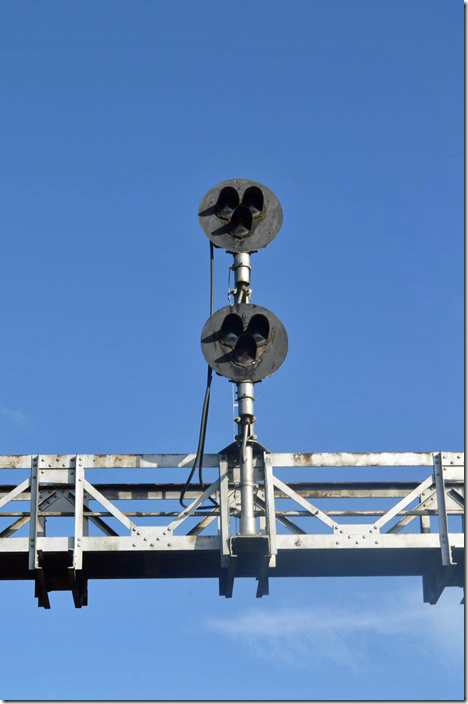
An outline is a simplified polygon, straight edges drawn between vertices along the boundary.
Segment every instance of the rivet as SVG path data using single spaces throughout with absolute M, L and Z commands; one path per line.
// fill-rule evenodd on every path
M 339 541 L 336 541 L 336 545 L 339 545 Z
M 364 535 L 363 534 L 362 539 L 366 539 L 366 536 Z
M 136 544 L 134 543 L 131 545 L 134 547 L 136 547 Z
M 48 465 L 48 466 L 50 469 L 52 465 L 51 464 L 50 462 Z
M 145 537 L 142 539 L 145 541 L 147 541 L 147 538 Z
M 137 535 L 140 536 L 141 534 L 141 532 L 137 532 Z
M 163 535 L 166 535 L 166 531 L 163 531 Z
M 44 462 L 46 460 L 43 458 L 41 458 L 41 462 Z
M 350 535 L 346 536 L 349 538 L 347 539 L 351 539 L 351 536 Z
M 167 547 L 171 547 L 171 543 L 166 544 L 169 546 Z
M 355 541 L 355 544 L 358 545 L 359 543 L 359 541 Z
M 457 455 L 457 459 L 460 459 L 460 455 Z
M 161 539 L 158 537 L 155 539 L 158 541 Z
M 375 541 L 375 544 L 378 544 L 378 541 Z
M 150 546 L 153 547 L 154 547 L 154 543 L 150 543 Z

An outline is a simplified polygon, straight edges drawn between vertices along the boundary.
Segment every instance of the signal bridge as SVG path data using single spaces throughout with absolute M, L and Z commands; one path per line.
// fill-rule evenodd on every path
M 254 430 L 254 385 L 277 371 L 287 355 L 288 339 L 282 322 L 269 310 L 250 302 L 251 254 L 271 243 L 282 225 L 282 209 L 275 195 L 266 187 L 242 178 L 220 183 L 203 197 L 199 211 L 199 223 L 210 241 L 211 289 L 213 293 L 213 251 L 221 246 L 233 255 L 234 289 L 229 292 L 230 304 L 215 312 L 211 293 L 210 316 L 202 331 L 201 347 L 209 369 L 196 455 L 0 455 L 0 468 L 10 471 L 11 480 L 0 486 L 0 579 L 34 579 L 39 606 L 50 608 L 49 591 L 71 590 L 76 608 L 86 604 L 89 579 L 143 578 L 218 578 L 220 595 L 231 598 L 236 577 L 257 579 L 257 597 L 268 594 L 270 577 L 421 575 L 424 600 L 434 605 L 446 586 L 464 586 L 464 493 L 463 454 L 450 452 L 356 453 L 272 453 L 258 443 Z M 236 441 L 217 454 L 204 454 L 212 370 L 236 384 L 238 413 Z M 112 468 L 112 482 L 95 482 L 96 469 L 107 475 Z M 178 477 L 189 468 L 191 473 L 183 484 Z M 198 466 L 199 482 L 192 480 Z M 151 470 L 151 481 L 142 481 Z
M 0 467 L 15 475 L 27 471 L 28 476 L 17 485 L 0 485 L 0 518 L 8 524 L 0 530 L 0 579 L 34 579 L 39 605 L 49 609 L 49 591 L 70 590 L 77 608 L 87 603 L 87 580 L 127 578 L 214 578 L 219 580 L 219 593 L 230 598 L 236 578 L 256 578 L 258 597 L 268 593 L 269 577 L 422 575 L 424 601 L 435 604 L 445 586 L 464 586 L 463 547 L 464 482 L 462 453 L 270 453 L 256 443 L 253 449 L 255 534 L 241 535 L 237 529 L 242 509 L 239 454 L 236 442 L 217 455 L 205 455 L 205 470 L 212 480 L 205 490 L 195 483 L 186 494 L 191 503 L 182 511 L 178 502 L 183 485 L 176 480 L 193 462 L 195 455 L 51 455 L 0 456 Z M 120 468 L 131 468 L 132 481 L 90 481 L 87 474 L 115 476 Z M 350 477 L 344 481 L 329 481 L 337 471 Z M 396 479 L 379 476 L 390 468 Z M 216 504 L 205 505 L 210 496 Z M 152 475 L 144 483 L 140 476 Z

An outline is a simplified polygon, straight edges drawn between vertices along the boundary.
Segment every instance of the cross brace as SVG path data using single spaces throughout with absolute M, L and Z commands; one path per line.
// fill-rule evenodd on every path
M 257 443 L 253 443 L 255 534 L 239 534 L 240 504 L 239 444 L 234 443 L 216 455 L 204 455 L 206 486 L 193 484 L 185 495 L 192 503 L 182 511 L 178 501 L 187 469 L 193 463 L 194 455 L 87 455 L 0 455 L 0 477 L 9 472 L 12 480 L 0 483 L 0 579 L 33 579 L 39 606 L 50 608 L 49 593 L 56 590 L 71 590 L 76 608 L 87 604 L 87 580 L 136 577 L 167 578 L 201 577 L 218 579 L 220 595 L 231 598 L 236 578 L 254 577 L 257 581 L 257 598 L 269 593 L 269 577 L 322 576 L 421 575 L 424 600 L 435 604 L 445 586 L 463 586 L 464 546 L 464 453 L 271 453 Z M 90 470 L 112 470 L 113 483 L 90 481 Z M 380 480 L 377 468 L 370 475 L 368 467 L 394 467 L 393 480 Z M 154 482 L 140 482 L 138 469 L 154 469 Z M 346 468 L 351 480 L 333 481 L 337 468 Z M 135 481 L 119 480 L 119 472 L 133 470 Z M 173 471 L 180 481 L 168 481 L 166 469 Z

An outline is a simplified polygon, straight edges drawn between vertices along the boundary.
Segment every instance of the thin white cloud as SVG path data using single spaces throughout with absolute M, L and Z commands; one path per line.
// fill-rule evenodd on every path
M 12 410 L 5 407 L 0 407 L 0 417 L 4 418 L 9 422 L 15 425 L 20 426 L 26 424 L 26 417 L 21 410 Z
M 337 667 L 359 672 L 376 666 L 372 651 L 408 647 L 410 652 L 446 667 L 463 666 L 463 607 L 459 605 L 461 590 L 450 590 L 437 605 L 432 606 L 422 603 L 422 590 L 411 590 L 350 597 L 346 604 L 337 605 L 333 602 L 323 602 L 319 604 L 278 608 L 256 607 L 239 613 L 232 618 L 212 619 L 206 625 L 208 629 L 222 636 L 234 639 L 250 649 L 257 657 L 300 668 L 319 669 L 326 663 L 332 663 Z

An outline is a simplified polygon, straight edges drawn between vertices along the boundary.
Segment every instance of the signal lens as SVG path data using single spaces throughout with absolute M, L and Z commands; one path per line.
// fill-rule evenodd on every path
M 253 217 L 258 217 L 262 213 L 264 206 L 264 197 L 261 189 L 255 186 L 251 186 L 245 190 L 242 202 L 244 206 L 248 207 L 251 212 Z
M 234 362 L 244 367 L 250 366 L 255 363 L 257 350 L 257 345 L 252 335 L 246 333 L 239 337 L 235 346 L 233 356 Z
M 234 314 L 228 314 L 224 320 L 220 332 L 222 341 L 226 344 L 234 345 L 243 331 L 243 324 L 242 320 L 238 315 Z
M 249 234 L 252 227 L 252 213 L 250 209 L 244 205 L 240 205 L 233 212 L 229 228 L 232 235 L 238 238 L 242 238 Z
M 266 343 L 268 339 L 270 332 L 270 327 L 268 319 L 264 315 L 260 314 L 257 314 L 252 317 L 247 328 L 247 332 L 251 334 L 255 340 L 257 345 L 262 345 Z
M 217 216 L 223 219 L 230 219 L 235 209 L 239 204 L 239 197 L 237 192 L 232 186 L 227 186 L 220 190 L 218 199 L 214 208 Z

